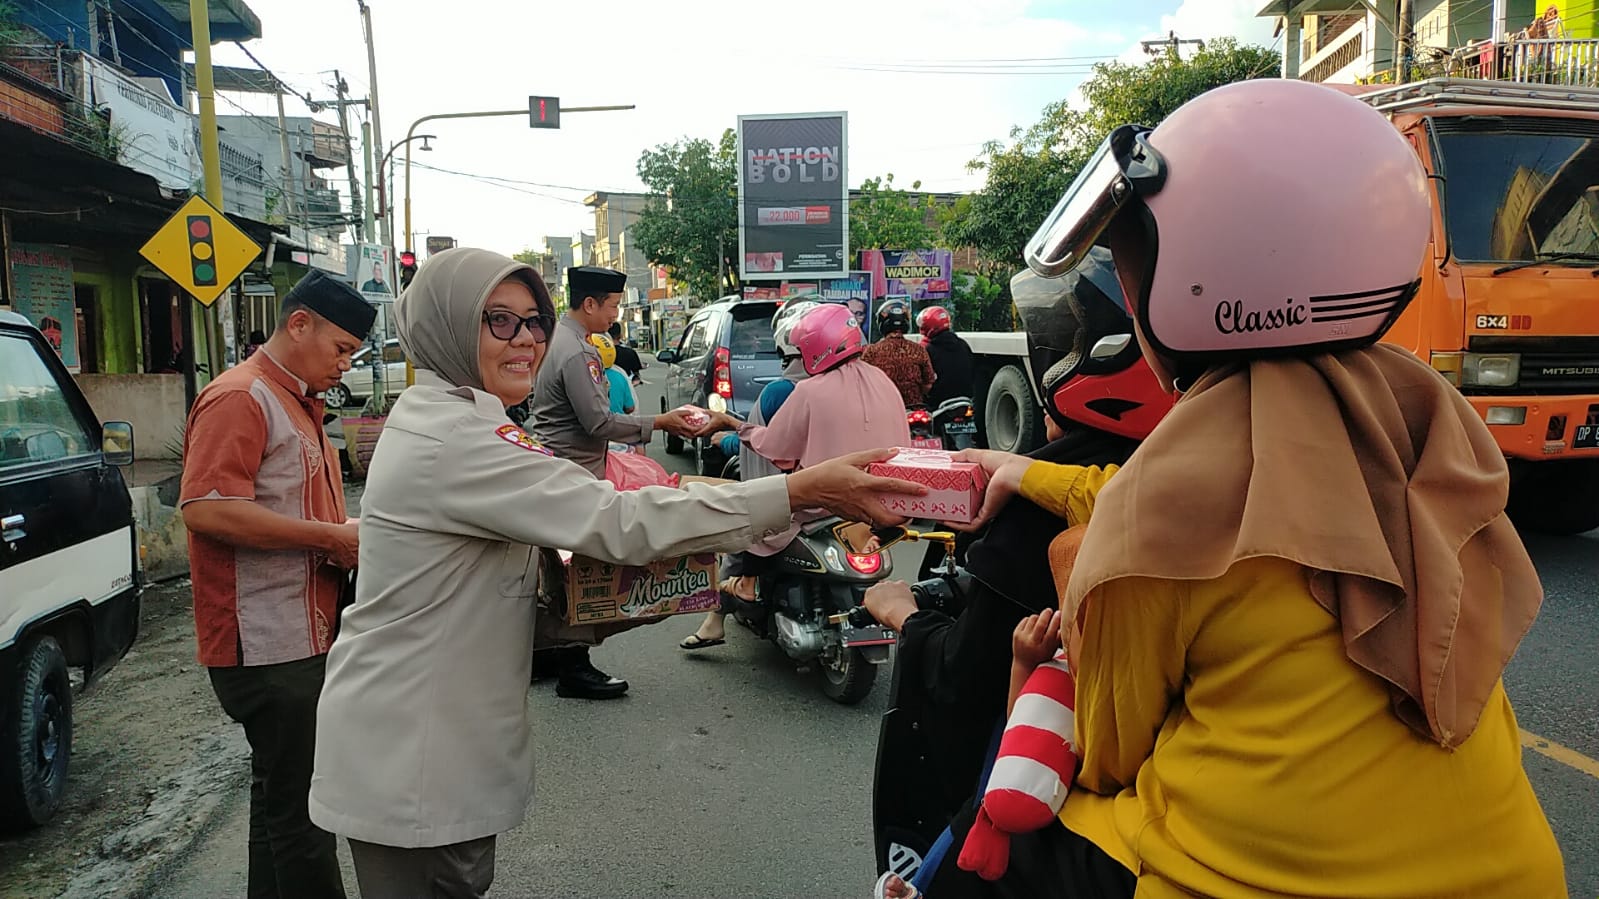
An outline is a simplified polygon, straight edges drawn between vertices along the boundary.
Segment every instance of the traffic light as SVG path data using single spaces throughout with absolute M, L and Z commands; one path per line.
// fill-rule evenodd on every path
M 399 254 L 400 270 L 400 285 L 402 290 L 408 288 L 417 271 L 416 256 L 412 250 L 406 249 Z
M 211 219 L 209 215 L 189 215 L 187 219 L 187 230 L 189 245 L 192 282 L 196 287 L 213 287 L 218 285 L 215 247 Z
M 560 125 L 560 108 L 559 97 L 549 97 L 529 96 L 530 127 L 558 129 Z

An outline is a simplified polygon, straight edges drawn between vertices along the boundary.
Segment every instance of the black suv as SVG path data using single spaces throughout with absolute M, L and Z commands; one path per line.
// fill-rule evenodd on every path
M 140 604 L 139 549 L 129 493 L 118 466 L 133 462 L 133 430 L 126 421 L 101 424 L 43 333 L 18 314 L 0 312 L 0 551 L 0 830 L 39 826 L 52 816 L 64 795 L 73 734 L 70 667 L 82 668 L 85 686 L 100 677 L 125 655 L 137 635 Z
M 687 404 L 713 409 L 720 408 L 747 419 L 765 385 L 781 377 L 782 361 L 772 336 L 772 319 L 783 303 L 771 300 L 745 300 L 730 296 L 696 311 L 675 345 L 658 352 L 657 360 L 668 368 L 661 411 Z M 696 441 L 701 474 L 719 476 L 725 460 L 708 438 Z M 685 448 L 683 439 L 669 435 L 667 439 L 667 451 L 680 454 Z

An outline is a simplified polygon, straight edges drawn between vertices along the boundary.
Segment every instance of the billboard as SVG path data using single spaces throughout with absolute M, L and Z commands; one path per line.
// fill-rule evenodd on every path
M 860 268 L 872 271 L 874 295 L 878 297 L 889 296 L 904 296 L 913 301 L 913 306 L 924 300 L 947 301 L 950 297 L 954 253 L 950 250 L 861 250 Z
M 738 118 L 740 280 L 779 280 L 789 276 L 817 279 L 848 276 L 847 114 L 831 113 L 749 115 Z

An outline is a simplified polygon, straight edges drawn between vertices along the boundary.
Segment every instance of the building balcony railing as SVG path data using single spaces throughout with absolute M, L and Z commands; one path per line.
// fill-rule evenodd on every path
M 1300 73 L 1301 80 L 1316 82 L 1326 82 L 1338 73 L 1361 59 L 1366 53 L 1365 37 L 1366 29 L 1363 22 L 1341 33 L 1335 42 L 1307 60 L 1308 64 Z
M 121 155 L 120 139 L 105 116 L 92 110 L 81 101 L 82 70 L 76 52 L 48 43 L 23 40 L 0 47 L 0 117 L 58 139 L 77 148 L 114 161 Z
M 1456 50 L 1449 61 L 1451 74 L 1470 78 L 1550 85 L 1599 87 L 1599 39 L 1523 39 L 1498 43 L 1484 42 Z

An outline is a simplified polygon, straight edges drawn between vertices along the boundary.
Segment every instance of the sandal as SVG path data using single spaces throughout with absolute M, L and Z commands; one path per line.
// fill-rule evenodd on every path
M 700 637 L 696 632 L 683 639 L 679 644 L 680 648 L 687 651 L 694 651 L 725 644 L 725 638 L 708 639 Z

